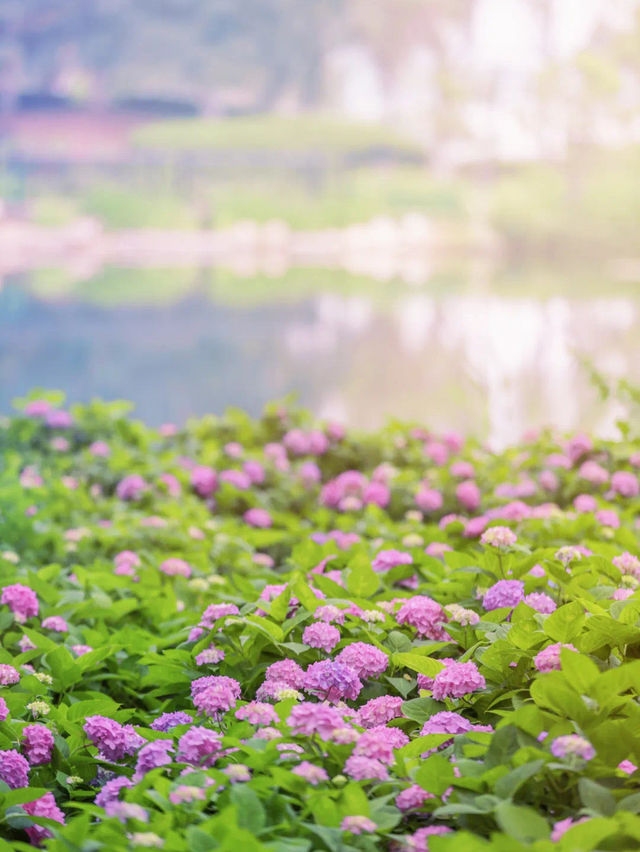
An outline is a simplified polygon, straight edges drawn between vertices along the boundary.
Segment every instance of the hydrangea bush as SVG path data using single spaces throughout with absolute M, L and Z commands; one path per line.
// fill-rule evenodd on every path
M 625 427 L 618 441 L 593 441 L 587 436 L 527 435 L 520 445 L 498 453 L 478 442 L 396 423 L 374 435 L 353 435 L 284 405 L 271 405 L 258 420 L 239 411 L 153 430 L 130 418 L 127 405 L 96 402 L 66 410 L 57 394 L 41 394 L 18 402 L 18 413 L 0 427 L 0 850 L 39 847 L 67 852 L 132 849 L 328 852 L 437 852 L 618 850 L 640 848 L 640 483 L 640 444 Z

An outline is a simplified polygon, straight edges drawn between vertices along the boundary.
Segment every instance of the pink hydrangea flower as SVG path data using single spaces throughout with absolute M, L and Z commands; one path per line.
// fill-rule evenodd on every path
M 323 768 L 316 766 L 307 761 L 303 761 L 291 770 L 292 774 L 302 778 L 313 786 L 317 786 L 318 784 L 328 780 L 328 774 Z
M 421 511 L 428 513 L 438 511 L 443 507 L 443 498 L 441 493 L 435 489 L 423 487 L 416 493 L 415 500 L 416 504 Z
M 380 551 L 374 558 L 372 562 L 372 567 L 374 571 L 380 572 L 389 570 L 394 567 L 413 563 L 413 558 L 410 553 L 397 550 L 390 549 Z
M 447 711 L 442 711 L 430 717 L 424 724 L 421 733 L 423 736 L 434 733 L 458 734 L 467 732 L 473 729 L 472 724 L 458 713 Z
M 114 558 L 115 569 L 114 572 L 118 575 L 125 575 L 134 576 L 136 573 L 136 568 L 141 565 L 140 557 L 134 552 L 129 550 L 125 550 L 116 554 Z
M 51 792 L 47 792 L 40 798 L 30 802 L 20 805 L 29 816 L 36 817 L 44 817 L 55 821 L 63 825 L 65 824 L 64 814 L 57 805 L 54 797 Z M 47 828 L 37 825 L 33 825 L 25 829 L 31 843 L 37 846 L 41 845 L 45 839 L 53 837 L 53 833 Z
M 530 593 L 529 595 L 525 596 L 524 601 L 528 606 L 541 613 L 546 614 L 552 613 L 557 607 L 555 601 L 547 595 L 543 593 Z
M 303 689 L 308 692 L 324 700 L 334 702 L 344 699 L 356 700 L 362 688 L 362 684 L 356 672 L 350 667 L 336 661 L 324 660 L 309 666 L 305 673 Z
M 26 725 L 23 731 L 24 740 L 23 747 L 26 758 L 31 765 L 39 765 L 47 763 L 51 760 L 51 756 L 54 745 L 54 738 L 52 732 L 45 726 L 40 724 Z
M 45 422 L 48 427 L 52 429 L 59 428 L 59 429 L 68 428 L 73 425 L 73 417 L 69 412 L 62 410 L 50 410 L 45 416 Z
M 50 616 L 42 620 L 41 624 L 42 628 L 49 629 L 61 633 L 68 632 L 68 627 L 67 622 L 60 616 Z
M 227 676 L 211 675 L 207 675 L 196 679 L 191 682 L 191 694 L 193 698 L 203 691 L 212 687 L 225 687 L 237 701 L 241 696 L 241 687 L 238 681 L 233 678 Z
M 621 554 L 613 557 L 612 562 L 623 574 L 630 575 L 640 579 L 640 559 L 629 552 L 626 551 Z
M 559 480 L 556 474 L 552 470 L 542 470 L 538 478 L 541 487 L 548 491 L 552 492 L 557 490 L 559 486 Z
M 574 755 L 586 761 L 591 760 L 595 755 L 595 750 L 589 741 L 582 737 L 576 734 L 570 734 L 561 736 L 554 739 L 551 745 L 551 752 L 555 757 L 562 758 L 569 757 Z
M 154 769 L 172 762 L 171 754 L 174 750 L 172 740 L 167 739 L 149 742 L 138 751 L 136 765 L 133 780 L 136 782 L 142 779 L 146 773 Z
M 29 764 L 25 758 L 14 749 L 0 751 L 0 780 L 4 781 L 11 789 L 23 788 L 29 786 Z
M 303 702 L 293 707 L 287 720 L 293 734 L 307 736 L 319 735 L 321 739 L 329 740 L 334 730 L 344 727 L 344 722 L 339 711 L 329 705 L 322 703 L 317 704 L 309 702 Z
M 341 625 L 344 624 L 345 619 L 345 615 L 344 611 L 333 605 L 324 605 L 317 608 L 314 614 L 317 620 L 329 623 L 334 621 Z
M 245 472 L 233 469 L 220 471 L 219 480 L 228 484 L 239 490 L 248 490 L 251 486 L 251 479 Z
M 472 479 L 475 474 L 474 466 L 470 462 L 463 460 L 458 460 L 451 465 L 450 470 L 451 475 L 457 478 L 466 479 Z
M 20 675 L 17 669 L 13 666 L 9 664 L 0 664 L 0 685 L 11 685 L 17 683 L 20 679 Z
M 53 407 L 51 403 L 44 399 L 35 399 L 28 402 L 24 407 L 23 412 L 27 417 L 38 418 L 43 418 L 51 411 Z
M 330 624 L 321 621 L 308 625 L 304 630 L 302 636 L 302 641 L 311 647 L 325 651 L 325 653 L 330 653 L 340 640 L 341 636 L 339 630 Z
M 217 664 L 223 660 L 225 655 L 223 650 L 212 646 L 201 651 L 196 657 L 195 659 L 197 666 Z
M 270 513 L 264 509 L 255 507 L 246 511 L 243 516 L 245 522 L 251 526 L 258 528 L 268 528 L 272 526 L 273 522 Z
M 408 624 L 416 629 L 419 635 L 435 641 L 446 641 L 449 637 L 444 627 L 447 620 L 447 616 L 444 610 L 438 603 L 427 596 L 416 595 L 403 604 L 397 614 L 396 619 L 399 624 Z
M 640 493 L 640 484 L 636 475 L 630 472 L 624 471 L 616 471 L 611 478 L 611 486 L 614 492 L 625 498 L 637 497 Z
M 388 779 L 388 772 L 386 766 L 378 760 L 362 756 L 352 754 L 347 760 L 344 766 L 344 773 L 349 777 L 355 780 L 379 780 L 383 781 Z
M 191 470 L 190 483 L 192 488 L 201 498 L 209 498 L 218 488 L 218 477 L 216 472 L 213 468 L 205 466 L 196 466 Z
M 359 708 L 356 717 L 357 724 L 365 728 L 373 728 L 380 725 L 383 725 L 395 718 L 403 716 L 402 709 L 403 699 L 398 696 L 384 695 L 379 697 L 371 699 Z
M 38 600 L 34 591 L 30 588 L 19 583 L 3 587 L 0 602 L 9 606 L 10 609 L 19 623 L 24 623 L 27 619 L 38 615 L 39 609 Z
M 181 493 L 181 486 L 177 477 L 169 473 L 165 473 L 160 476 L 160 481 L 166 489 L 168 495 L 172 497 L 178 497 Z
M 266 680 L 282 682 L 292 688 L 297 690 L 302 689 L 305 679 L 305 672 L 294 660 L 288 659 L 275 662 L 268 667 L 265 672 L 265 676 Z
M 578 820 L 574 820 L 570 817 L 554 823 L 551 835 L 551 841 L 554 843 L 558 843 L 564 834 L 571 828 L 577 825 L 588 821 L 588 817 L 584 817 Z
M 243 465 L 243 471 L 249 479 L 251 484 L 260 484 L 264 482 L 265 478 L 265 474 L 264 467 L 259 462 L 252 460 L 247 460 Z
M 208 767 L 214 764 L 219 753 L 222 749 L 221 740 L 221 734 L 210 729 L 198 726 L 194 726 L 178 740 L 178 752 L 177 759 L 182 762 L 199 766 Z
M 596 462 L 592 460 L 588 460 L 581 465 L 578 471 L 578 475 L 583 479 L 589 482 L 593 485 L 601 485 L 606 484 L 609 480 L 609 472 Z
M 247 782 L 251 779 L 251 771 L 248 766 L 238 763 L 234 763 L 224 767 L 222 771 L 229 779 L 232 784 Z
M 491 586 L 485 594 L 483 600 L 483 605 L 485 610 L 489 611 L 505 607 L 515 607 L 518 603 L 524 599 L 524 582 L 516 580 L 501 580 Z
M 8 718 L 9 714 L 9 710 L 7 705 L 4 699 L 0 696 L 0 722 L 4 721 Z
M 235 716 L 240 720 L 245 720 L 254 725 L 261 726 L 267 726 L 273 724 L 278 724 L 280 720 L 278 715 L 272 705 L 257 701 L 252 701 L 235 711 Z
M 372 833 L 376 831 L 377 827 L 376 823 L 365 816 L 359 815 L 353 815 L 351 816 L 345 816 L 342 821 L 340 827 L 341 831 L 350 833 L 355 835 L 359 835 L 365 833 Z
M 133 787 L 133 782 L 125 776 L 118 776 L 105 783 L 95 798 L 95 804 L 100 807 L 106 807 L 106 805 L 119 799 L 120 790 Z
M 176 726 L 189 724 L 193 721 L 190 715 L 180 711 L 162 713 L 159 717 L 150 724 L 150 728 L 157 731 L 165 732 Z
M 138 735 L 131 725 L 124 726 L 112 719 L 100 715 L 88 716 L 83 727 L 88 738 L 107 761 L 118 763 L 127 755 L 134 753 L 144 742 L 143 738 Z
M 537 654 L 534 659 L 534 665 L 538 671 L 544 673 L 555 670 L 561 670 L 561 664 L 560 653 L 563 648 L 569 650 L 578 651 L 572 644 L 556 643 L 546 647 Z
M 595 516 L 597 521 L 603 526 L 609 527 L 612 529 L 616 529 L 620 527 L 620 520 L 618 514 L 613 509 L 602 509 L 597 511 Z
M 397 795 L 395 803 L 399 810 L 404 812 L 422 807 L 425 801 L 434 798 L 433 794 L 426 791 L 418 785 L 413 784 Z
M 134 501 L 139 499 L 148 488 L 148 484 L 143 477 L 137 474 L 133 474 L 124 477 L 118 484 L 116 490 L 116 494 L 118 498 L 124 501 Z
M 448 697 L 458 698 L 477 690 L 485 688 L 485 680 L 473 662 L 451 663 L 444 669 L 437 673 L 432 689 L 433 698 L 438 701 Z
M 634 594 L 634 590 L 626 588 L 619 588 L 614 590 L 612 597 L 613 600 L 626 600 Z
M 418 829 L 415 833 L 407 838 L 405 845 L 406 852 L 429 852 L 429 837 L 434 836 L 438 836 L 450 833 L 452 829 L 446 826 L 437 826 L 433 825 Z
M 401 747 L 409 742 L 408 737 L 398 728 L 391 728 L 384 726 L 378 726 L 366 731 L 357 739 L 353 754 L 375 759 L 387 765 L 391 765 L 394 761 L 394 749 Z
M 507 548 L 516 543 L 517 537 L 513 531 L 507 527 L 501 526 L 494 526 L 487 529 L 481 536 L 481 543 L 499 548 Z
M 355 671 L 360 678 L 374 678 L 380 676 L 388 668 L 388 658 L 386 654 L 371 644 L 360 642 L 354 642 L 345 647 L 336 657 L 336 661 L 348 666 Z
M 442 542 L 431 542 L 425 549 L 425 553 L 436 558 L 442 558 L 445 552 L 450 552 L 454 549 L 449 545 Z
M 472 518 L 466 522 L 463 533 L 465 538 L 475 538 L 482 534 L 487 527 L 490 519 L 484 515 L 483 515 Z
M 577 433 L 576 435 L 572 436 L 566 445 L 565 450 L 572 462 L 577 461 L 580 457 L 593 450 L 593 443 L 590 437 L 583 433 Z
M 181 576 L 187 578 L 191 577 L 192 570 L 189 564 L 185 560 L 178 558 L 170 558 L 163 561 L 159 566 L 159 570 L 168 576 Z
M 475 511 L 480 506 L 481 496 L 480 490 L 477 485 L 473 480 L 466 480 L 458 485 L 456 489 L 456 497 L 458 501 L 467 511 L 471 512 Z
M 226 616 L 239 614 L 239 610 L 236 604 L 210 604 L 204 611 L 200 623 L 201 626 L 209 629 L 213 628 L 215 621 Z
M 110 455 L 111 451 L 109 446 L 106 442 L 102 441 L 94 441 L 89 447 L 89 451 L 93 456 L 98 457 L 106 457 Z
M 595 498 L 589 494 L 580 494 L 574 499 L 573 504 L 576 511 L 580 513 L 586 513 L 595 512 L 598 504 Z

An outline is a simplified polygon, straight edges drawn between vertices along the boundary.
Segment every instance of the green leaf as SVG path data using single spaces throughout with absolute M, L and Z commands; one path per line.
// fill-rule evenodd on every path
M 558 608 L 544 620 L 543 629 L 546 634 L 555 641 L 569 643 L 576 639 L 580 634 L 586 619 L 583 606 L 577 602 L 573 601 Z
M 417 756 L 437 747 L 452 738 L 452 734 L 441 734 L 435 733 L 417 737 L 395 751 L 398 758 L 408 758 Z
M 623 810 L 638 814 L 640 811 L 640 793 L 634 793 L 625 797 L 618 802 L 618 810 Z
M 506 725 L 497 729 L 493 735 L 485 758 L 485 762 L 488 768 L 507 765 L 511 762 L 511 758 L 519 747 L 517 728 L 511 725 Z
M 0 794 L 0 800 L 3 807 L 7 808 L 11 806 L 17 805 L 33 801 L 47 794 L 47 788 L 25 788 L 13 789 Z
M 364 554 L 360 554 L 349 563 L 346 575 L 346 582 L 347 588 L 351 593 L 360 597 L 367 598 L 374 594 L 380 585 L 380 578 L 372 568 L 368 557 Z
M 403 702 L 402 707 L 402 712 L 406 717 L 422 724 L 435 713 L 443 709 L 443 705 L 429 697 L 423 697 Z
M 273 619 L 278 622 L 284 621 L 287 615 L 292 592 L 289 584 L 287 584 L 284 590 L 275 598 L 271 602 L 269 606 L 269 612 Z
M 242 783 L 232 785 L 230 793 L 231 802 L 237 807 L 237 813 L 238 825 L 255 835 L 260 833 L 264 827 L 266 819 L 264 808 L 260 799 L 256 793 L 248 784 Z
M 217 840 L 201 829 L 195 826 L 190 826 L 186 832 L 186 839 L 188 843 L 188 847 L 191 852 L 208 852 L 218 848 L 219 844 Z
M 314 612 L 321 602 L 311 590 L 308 582 L 304 576 L 300 574 L 296 574 L 289 584 L 292 596 L 296 596 L 304 608 L 310 612 Z
M 611 816 L 616 810 L 616 801 L 612 794 L 604 787 L 589 778 L 580 778 L 578 785 L 580 794 L 583 805 L 598 814 L 604 816 Z
M 439 796 L 443 794 L 453 783 L 455 779 L 452 765 L 448 759 L 443 756 L 435 754 L 429 757 L 423 762 L 414 777 L 414 781 L 418 784 L 425 790 Z
M 550 827 L 545 819 L 530 807 L 515 805 L 510 802 L 502 802 L 495 810 L 496 819 L 501 829 L 517 840 L 523 842 L 532 842 L 548 838 L 550 833 Z
M 244 617 L 245 624 L 278 643 L 283 641 L 284 637 L 283 631 L 281 627 L 265 617 L 250 615 Z
M 544 765 L 544 760 L 539 759 L 535 761 L 524 764 L 511 771 L 499 779 L 496 783 L 494 789 L 497 796 L 505 799 L 512 798 L 521 786 L 530 778 L 537 774 Z
M 392 656 L 392 663 L 398 666 L 409 668 L 419 673 L 432 678 L 445 667 L 441 661 L 413 653 L 394 653 Z
M 580 694 L 588 694 L 591 687 L 598 678 L 600 674 L 598 667 L 587 656 L 579 654 L 569 649 L 562 648 L 560 653 L 560 657 L 563 674 L 569 682 L 574 690 Z

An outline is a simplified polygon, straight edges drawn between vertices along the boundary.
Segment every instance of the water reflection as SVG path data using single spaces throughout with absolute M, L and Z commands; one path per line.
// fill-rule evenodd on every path
M 12 398 L 37 385 L 64 389 L 74 402 L 96 396 L 133 399 L 139 415 L 154 424 L 238 405 L 256 413 L 267 400 L 296 390 L 302 403 L 319 412 L 370 429 L 392 416 L 419 420 L 435 427 L 482 431 L 497 445 L 516 440 L 527 427 L 549 423 L 561 428 L 588 427 L 605 433 L 611 430 L 617 411 L 602 408 L 580 367 L 575 353 L 591 358 L 599 369 L 640 382 L 637 336 L 640 325 L 640 300 L 629 296 L 525 298 L 499 294 L 487 288 L 415 288 L 306 273 L 305 286 L 294 287 L 284 279 L 258 282 L 235 279 L 226 273 L 192 272 L 188 288 L 139 287 L 139 272 L 110 270 L 108 278 L 60 290 L 36 278 L 13 279 L 0 290 L 0 411 L 8 410 Z

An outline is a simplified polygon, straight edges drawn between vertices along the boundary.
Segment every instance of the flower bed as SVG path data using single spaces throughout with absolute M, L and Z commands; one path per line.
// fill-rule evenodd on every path
M 539 434 L 500 454 L 459 436 L 395 424 L 373 436 L 351 436 L 332 423 L 319 428 L 304 413 L 273 405 L 256 421 L 239 412 L 153 430 L 129 418 L 126 405 L 95 403 L 66 412 L 51 395 L 20 402 L 20 412 L 0 428 L 0 819 L 0 849 L 29 849 L 29 842 L 55 850 L 140 849 L 298 852 L 366 850 L 548 850 L 631 849 L 640 846 L 640 636 L 639 443 Z

